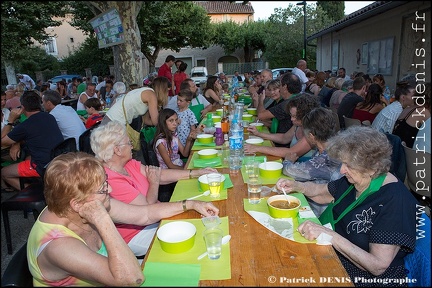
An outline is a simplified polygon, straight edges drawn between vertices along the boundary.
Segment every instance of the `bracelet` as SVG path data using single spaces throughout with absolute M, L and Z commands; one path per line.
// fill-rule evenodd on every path
M 189 169 L 189 179 L 192 179 L 192 174 L 191 176 L 192 170 L 193 169 Z
M 183 200 L 182 203 L 183 210 L 184 212 L 188 210 L 186 206 L 186 200 Z

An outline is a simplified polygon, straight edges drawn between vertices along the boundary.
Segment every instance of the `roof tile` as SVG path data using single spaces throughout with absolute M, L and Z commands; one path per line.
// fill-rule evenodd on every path
M 219 13 L 228 14 L 235 14 L 242 13 L 253 14 L 254 12 L 253 8 L 249 1 L 248 3 L 244 5 L 238 1 L 234 2 L 224 1 L 195 1 L 195 4 L 197 4 L 201 6 L 206 10 L 208 14 L 221 14 Z

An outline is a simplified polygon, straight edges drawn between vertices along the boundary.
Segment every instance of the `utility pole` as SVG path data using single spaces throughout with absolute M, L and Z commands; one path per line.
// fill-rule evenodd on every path
M 302 53 L 303 55 L 302 59 L 306 60 L 306 48 L 307 44 L 306 25 L 306 1 L 303 1 L 296 4 L 297 5 L 303 5 L 304 24 L 304 39 L 303 43 L 304 45 Z

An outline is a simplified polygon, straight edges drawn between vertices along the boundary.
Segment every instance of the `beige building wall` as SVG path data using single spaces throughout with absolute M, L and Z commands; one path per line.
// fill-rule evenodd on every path
M 68 56 L 74 51 L 79 48 L 88 36 L 84 34 L 84 32 L 74 27 L 69 24 L 71 20 L 72 15 L 68 15 L 64 18 L 58 18 L 54 20 L 61 20 L 62 22 L 61 26 L 47 28 L 45 31 L 54 38 L 54 51 L 48 51 L 47 45 L 45 45 L 37 42 L 36 46 L 43 47 L 47 52 L 49 54 L 59 59 L 64 58 Z

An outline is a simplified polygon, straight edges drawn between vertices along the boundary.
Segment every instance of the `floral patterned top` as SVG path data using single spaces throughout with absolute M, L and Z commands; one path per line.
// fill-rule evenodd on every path
M 357 286 L 367 286 L 365 287 L 377 286 L 382 287 L 384 283 L 390 283 L 392 280 L 391 286 L 406 285 L 397 280 L 405 279 L 406 275 L 404 264 L 404 256 L 413 251 L 415 246 L 416 236 L 416 205 L 418 202 L 402 182 L 398 180 L 398 182 L 385 184 L 376 192 L 370 195 L 360 204 L 344 216 L 340 221 L 335 224 L 335 231 L 342 236 L 365 251 L 369 251 L 369 244 L 374 243 L 394 245 L 399 245 L 400 249 L 390 265 L 385 272 L 378 276 L 372 274 L 355 266 L 352 262 L 337 251 L 336 251 L 341 261 L 352 281 Z M 346 190 L 351 185 L 345 177 L 339 179 L 328 183 L 328 190 L 334 197 L 336 201 Z M 356 198 L 356 189 L 352 189 L 352 191 L 337 205 L 333 209 L 333 213 L 335 220 Z
M 169 155 L 172 163 L 178 166 L 182 167 L 184 166 L 184 162 L 180 159 L 179 148 L 179 144 L 178 146 L 179 140 L 179 139 L 177 135 L 176 133 L 173 137 L 171 145 L 171 152 L 169 152 Z M 168 167 L 164 161 L 157 148 L 160 144 L 164 145 L 167 151 L 169 151 L 168 146 L 167 139 L 165 138 L 161 138 L 156 141 L 155 146 L 155 150 L 159 165 L 162 169 L 168 169 Z

